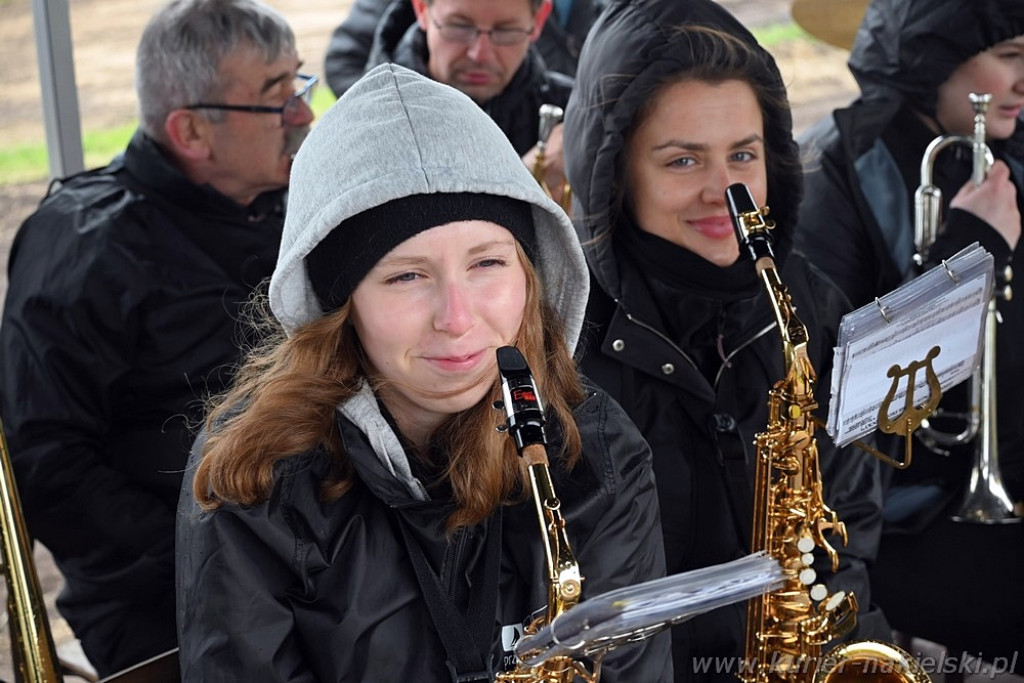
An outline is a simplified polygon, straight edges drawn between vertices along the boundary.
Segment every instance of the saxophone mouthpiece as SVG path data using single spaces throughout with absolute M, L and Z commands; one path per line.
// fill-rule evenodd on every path
M 542 403 L 529 367 L 521 352 L 513 346 L 503 346 L 496 350 L 498 370 L 501 378 L 502 394 L 502 402 L 507 418 L 507 430 L 514 438 L 518 453 L 522 455 L 525 448 L 532 445 L 546 445 L 546 436 L 544 430 L 545 420 Z
M 764 219 L 768 211 L 767 207 L 758 207 L 748 187 L 742 183 L 734 183 L 725 189 L 725 197 L 737 239 L 741 247 L 746 247 L 755 263 L 766 257 L 774 260 L 771 237 L 768 232 L 775 224 Z

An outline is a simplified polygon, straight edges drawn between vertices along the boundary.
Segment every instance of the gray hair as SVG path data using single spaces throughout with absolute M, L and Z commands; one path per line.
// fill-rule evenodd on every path
M 141 130 L 157 140 L 163 139 L 163 125 L 168 114 L 174 110 L 203 101 L 216 101 L 217 92 L 227 85 L 220 72 L 221 61 L 238 49 L 251 49 L 269 64 L 284 54 L 296 52 L 294 33 L 282 15 L 258 0 L 172 0 L 152 17 L 144 30 L 137 50 L 135 79 Z M 205 113 L 214 121 L 224 112 L 211 110 Z

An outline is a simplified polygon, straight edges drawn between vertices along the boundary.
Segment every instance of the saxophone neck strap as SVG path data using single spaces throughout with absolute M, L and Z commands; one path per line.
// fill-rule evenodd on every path
M 497 615 L 498 592 L 501 561 L 502 511 L 500 505 L 487 524 L 482 572 L 477 570 L 480 580 L 474 581 L 470 594 L 467 613 L 463 614 L 449 594 L 444 589 L 437 573 L 430 567 L 422 549 L 400 512 L 395 511 L 399 528 L 432 620 L 447 654 L 447 665 L 452 677 L 452 683 L 490 682 L 493 678 L 493 657 L 491 651 L 491 642 Z

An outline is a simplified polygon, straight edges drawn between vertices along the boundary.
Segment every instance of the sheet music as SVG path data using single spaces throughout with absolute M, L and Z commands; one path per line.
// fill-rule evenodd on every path
M 981 360 L 985 316 L 994 281 L 992 256 L 976 243 L 878 300 L 844 316 L 840 328 L 839 345 L 835 350 L 827 431 L 838 445 L 843 446 L 874 431 L 878 425 L 878 412 L 894 380 L 887 374 L 892 366 L 907 368 L 911 363 L 923 361 L 934 346 L 940 348 L 932 363 L 943 392 L 968 378 Z M 887 413 L 893 419 L 904 409 L 908 382 L 904 376 Z M 914 403 L 920 405 L 928 396 L 925 371 L 914 373 Z

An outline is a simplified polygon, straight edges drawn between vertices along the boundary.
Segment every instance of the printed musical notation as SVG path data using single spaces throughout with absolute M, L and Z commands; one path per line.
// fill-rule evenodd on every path
M 943 392 L 970 377 L 980 361 L 983 344 L 984 320 L 994 281 L 992 255 L 975 243 L 944 262 L 875 301 L 844 316 L 840 328 L 839 345 L 835 348 L 827 431 L 838 445 L 844 446 L 872 432 L 878 427 L 879 409 L 895 381 L 900 382 L 886 412 L 891 420 L 905 409 L 908 386 L 913 382 L 913 403 L 918 406 L 929 397 L 925 373 L 916 369 L 931 355 L 931 366 L 938 378 Z M 912 368 L 901 377 L 899 369 Z

